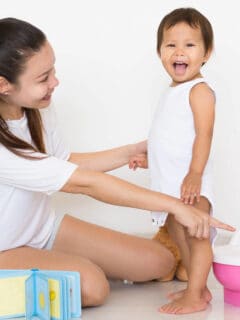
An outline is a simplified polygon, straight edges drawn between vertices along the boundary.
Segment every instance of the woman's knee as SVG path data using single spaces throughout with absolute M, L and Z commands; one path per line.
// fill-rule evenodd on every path
M 108 296 L 110 291 L 109 284 L 108 280 L 107 280 L 105 275 L 101 269 L 96 266 L 95 267 L 90 269 L 86 274 L 82 275 L 81 282 L 82 305 L 86 307 L 87 306 L 98 306 L 103 304 Z
M 142 252 L 142 259 L 136 263 L 135 270 L 129 279 L 130 280 L 138 282 L 142 282 L 157 279 L 163 277 L 169 273 L 173 269 L 175 261 L 174 257 L 170 251 L 160 243 L 152 240 L 151 246 L 146 247 Z
M 165 247 L 159 243 L 158 244 L 158 248 L 154 250 L 150 253 L 149 259 L 150 263 L 149 264 L 149 268 L 148 273 L 149 271 L 149 276 L 153 279 L 157 279 L 163 277 L 169 273 L 173 268 L 175 263 L 175 259 L 172 253 Z

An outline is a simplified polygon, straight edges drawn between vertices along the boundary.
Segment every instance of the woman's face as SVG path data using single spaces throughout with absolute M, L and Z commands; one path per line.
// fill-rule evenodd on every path
M 55 58 L 54 53 L 52 48 L 48 42 L 45 42 L 41 49 L 27 60 L 23 73 L 19 76 L 17 85 L 10 84 L 10 88 L 8 91 L 7 102 L 12 105 L 29 108 L 44 108 L 50 105 L 51 100 L 51 96 L 55 87 L 59 84 L 58 80 L 55 75 L 55 66 L 54 68 Z

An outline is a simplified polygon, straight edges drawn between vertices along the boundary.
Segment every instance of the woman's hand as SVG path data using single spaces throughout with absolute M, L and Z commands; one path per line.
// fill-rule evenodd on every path
M 135 170 L 138 168 L 144 168 L 144 169 L 148 168 L 148 164 L 147 155 L 146 153 L 142 154 L 139 154 L 130 158 L 129 164 L 129 168 Z
M 223 229 L 229 231 L 235 231 L 235 228 L 216 219 L 210 216 L 206 213 L 192 206 L 190 206 L 182 204 L 183 207 L 180 208 L 180 211 L 176 208 L 177 213 L 174 214 L 175 219 L 181 224 L 186 227 L 190 236 L 195 237 L 199 239 L 209 238 L 210 234 L 210 227 L 213 227 Z
M 130 169 L 136 170 L 138 168 L 148 168 L 147 151 L 147 140 L 145 140 L 135 144 L 135 153 L 131 155 L 131 156 L 128 163 Z

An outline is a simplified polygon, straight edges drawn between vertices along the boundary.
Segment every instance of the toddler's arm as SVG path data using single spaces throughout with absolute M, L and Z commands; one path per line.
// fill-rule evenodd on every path
M 189 169 L 188 173 L 185 177 L 182 184 L 181 189 L 181 197 L 182 201 L 186 204 L 193 204 L 195 197 L 198 202 L 200 200 L 200 196 L 202 175 L 209 156 L 211 145 L 214 124 L 215 108 L 215 96 L 212 90 L 208 87 L 206 83 L 200 83 L 193 88 L 190 93 L 190 104 L 192 109 L 193 115 L 194 120 L 195 132 L 196 133 L 192 151 L 192 158 Z

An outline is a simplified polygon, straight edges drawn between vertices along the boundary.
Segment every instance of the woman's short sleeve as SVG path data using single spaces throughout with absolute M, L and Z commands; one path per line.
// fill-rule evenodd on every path
M 63 138 L 61 130 L 57 122 L 57 116 L 54 108 L 52 106 L 41 110 L 41 115 L 43 123 L 43 127 L 44 139 L 46 150 L 48 155 L 51 155 L 64 160 L 68 160 L 68 159 L 70 155 L 70 151 L 68 146 L 65 142 Z
M 1 146 L 0 149 L 0 184 L 7 185 L 18 188 L 37 192 L 41 192 L 49 195 L 61 189 L 68 180 L 77 167 L 77 165 L 67 161 L 51 156 L 45 157 L 47 156 L 40 153 L 33 153 L 34 156 L 39 156 L 44 158 L 35 160 L 27 159 L 18 156 L 7 150 L 5 147 Z

